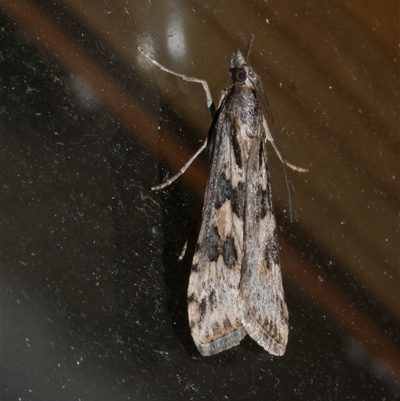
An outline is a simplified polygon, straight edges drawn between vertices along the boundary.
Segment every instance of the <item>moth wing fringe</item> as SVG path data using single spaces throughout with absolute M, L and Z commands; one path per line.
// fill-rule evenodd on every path
M 240 341 L 245 337 L 246 333 L 244 326 L 240 326 L 237 330 L 208 344 L 204 344 L 196 342 L 196 345 L 201 355 L 206 356 L 210 356 L 221 352 L 236 346 L 239 345 Z
M 242 315 L 242 322 L 247 334 L 268 352 L 272 354 L 272 355 L 281 356 L 285 353 L 286 345 L 278 342 L 263 329 L 263 328 L 252 315 L 250 310 L 245 301 L 241 298 L 238 300 L 239 304 L 239 309 Z

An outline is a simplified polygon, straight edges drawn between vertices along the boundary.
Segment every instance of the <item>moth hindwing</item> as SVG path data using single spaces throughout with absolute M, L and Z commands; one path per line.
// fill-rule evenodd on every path
M 197 155 L 207 146 L 210 163 L 210 175 L 205 192 L 201 226 L 192 265 L 188 288 L 188 311 L 191 334 L 198 349 L 202 355 L 212 355 L 238 345 L 247 333 L 267 351 L 274 355 L 283 355 L 288 341 L 288 312 L 285 301 L 282 283 L 277 235 L 267 158 L 266 143 L 270 140 L 284 164 L 299 171 L 306 171 L 289 164 L 282 157 L 275 145 L 257 98 L 258 88 L 262 88 L 260 80 L 239 50 L 234 51 L 231 61 L 230 72 L 232 83 L 222 94 L 216 113 L 206 81 L 178 74 L 160 65 L 141 50 L 146 57 L 163 70 L 178 76 L 187 81 L 201 83 L 206 91 L 208 106 L 214 117 L 208 138 L 196 154 L 173 178 L 152 189 L 160 189 L 172 182 L 183 173 Z

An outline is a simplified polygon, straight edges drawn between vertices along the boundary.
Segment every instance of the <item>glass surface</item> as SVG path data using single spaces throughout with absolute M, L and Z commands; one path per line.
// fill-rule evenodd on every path
M 344 3 L 307 1 L 230 2 L 162 1 L 69 1 L 59 2 L 4 0 L 1 5 L 1 49 L 2 83 L 1 110 L 2 192 L 2 400 L 266 400 L 399 400 L 400 359 L 399 334 L 399 135 L 398 3 L 377 1 Z M 255 37 L 250 62 L 262 79 L 277 125 L 284 154 L 291 163 L 310 169 L 307 173 L 291 172 L 296 220 L 290 222 L 288 197 L 281 165 L 272 148 L 268 149 L 282 263 L 283 284 L 290 317 L 289 343 L 284 357 L 272 357 L 247 336 L 239 346 L 211 357 L 200 357 L 191 339 L 187 315 L 186 292 L 207 171 L 207 158 L 202 154 L 178 181 L 156 194 L 149 188 L 177 172 L 197 149 L 207 135 L 210 119 L 201 85 L 187 83 L 152 66 L 137 49 L 142 45 L 157 61 L 178 72 L 207 80 L 216 103 L 221 90 L 229 85 L 229 60 L 235 47 L 245 51 L 252 33 Z M 177 259 L 187 238 L 189 248 L 183 260 Z

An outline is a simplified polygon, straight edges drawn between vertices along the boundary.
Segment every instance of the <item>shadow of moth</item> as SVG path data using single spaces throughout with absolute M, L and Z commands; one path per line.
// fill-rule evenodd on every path
M 281 275 L 278 240 L 267 159 L 266 143 L 270 141 L 283 164 L 286 179 L 286 166 L 298 171 L 307 171 L 287 163 L 274 141 L 256 95 L 264 95 L 262 102 L 265 106 L 275 134 L 276 128 L 260 79 L 246 60 L 251 46 L 251 41 L 246 59 L 238 49 L 232 55 L 230 69 L 231 85 L 223 91 L 219 104 L 216 110 L 206 81 L 174 72 L 161 65 L 140 48 L 141 53 L 161 69 L 186 81 L 201 83 L 206 93 L 207 105 L 213 118 L 208 137 L 199 150 L 174 177 L 151 189 L 160 190 L 176 180 L 189 166 L 199 153 L 207 147 L 210 163 L 210 174 L 205 193 L 201 227 L 193 259 L 188 288 L 188 315 L 192 337 L 200 353 L 205 356 L 212 355 L 235 346 L 248 334 L 267 351 L 274 355 L 283 355 L 288 341 L 288 310 L 285 302 Z M 291 200 L 290 185 L 287 186 Z

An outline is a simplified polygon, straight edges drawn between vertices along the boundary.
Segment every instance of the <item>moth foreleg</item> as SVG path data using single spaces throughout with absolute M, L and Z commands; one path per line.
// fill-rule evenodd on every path
M 207 81 L 202 79 L 197 78 L 188 76 L 184 74 L 181 74 L 171 70 L 157 62 L 156 60 L 152 59 L 150 55 L 139 45 L 138 49 L 142 54 L 144 56 L 155 65 L 164 71 L 175 76 L 179 77 L 185 81 L 188 82 L 200 83 L 202 85 L 206 95 L 207 106 L 212 118 L 215 113 L 215 106 L 211 94 Z
M 283 157 L 280 151 L 276 145 L 272 136 L 269 130 L 265 117 L 263 115 L 263 127 L 266 135 L 266 139 L 270 142 L 274 149 L 277 155 L 281 162 L 285 164 L 288 167 L 295 171 L 302 172 L 308 172 L 308 169 L 302 168 L 294 165 L 289 162 L 285 159 Z
M 169 179 L 160 184 L 156 186 L 151 187 L 151 190 L 154 191 L 160 190 L 164 188 L 172 183 L 184 173 L 191 164 L 202 151 L 206 148 L 207 144 L 207 139 L 206 139 L 203 144 L 198 150 L 189 160 L 179 171 L 179 172 Z

